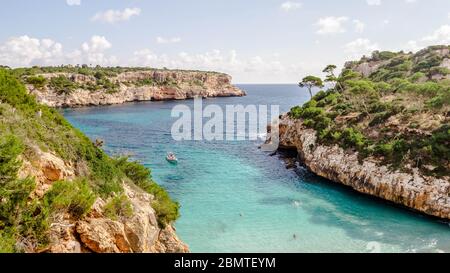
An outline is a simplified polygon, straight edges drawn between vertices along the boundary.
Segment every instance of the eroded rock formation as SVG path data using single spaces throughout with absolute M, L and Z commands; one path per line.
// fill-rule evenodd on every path
M 303 126 L 302 121 L 292 119 L 284 114 L 280 124 L 280 147 L 284 149 L 293 149 L 297 150 L 301 161 L 315 174 L 350 187 L 359 192 L 382 198 L 427 214 L 445 219 L 450 219 L 450 181 L 449 177 L 438 178 L 424 175 L 412 167 L 410 173 L 391 169 L 372 158 L 368 158 L 362 161 L 358 160 L 358 155 L 355 151 L 345 150 L 337 145 L 332 146 L 320 145 L 317 141 L 316 132 Z
M 124 193 L 132 206 L 132 212 L 131 216 L 118 219 L 111 219 L 106 216 L 104 210 L 108 200 L 97 198 L 89 214 L 81 219 L 74 220 L 70 214 L 64 212 L 52 216 L 49 234 L 50 245 L 44 250 L 28 248 L 28 252 L 40 251 L 58 253 L 76 253 L 85 252 L 108 253 L 184 253 L 189 252 L 189 248 L 177 236 L 173 227 L 169 225 L 164 228 L 159 227 L 155 211 L 152 207 L 153 196 L 135 186 L 123 182 Z M 37 185 L 34 195 L 42 198 L 54 182 L 64 180 L 70 183 L 80 171 L 73 168 L 73 164 L 62 160 L 53 153 L 43 152 L 36 148 L 36 154 L 33 161 L 23 160 L 23 164 L 18 176 L 22 178 L 31 176 L 35 178 Z
M 127 102 L 142 101 L 180 100 L 189 99 L 196 97 L 216 97 L 245 96 L 244 92 L 231 84 L 231 76 L 224 74 L 212 72 L 180 71 L 162 70 L 150 70 L 146 71 L 125 72 L 113 77 L 107 79 L 117 85 L 117 90 L 111 92 L 102 89 L 94 91 L 88 90 L 81 86 L 92 84 L 96 84 L 96 78 L 92 76 L 65 73 L 43 74 L 43 76 L 48 79 L 62 75 L 70 79 L 80 86 L 72 92 L 62 94 L 57 92 L 48 84 L 42 88 L 36 88 L 32 85 L 26 85 L 31 94 L 35 95 L 38 101 L 51 107 L 70 107 L 119 104 Z

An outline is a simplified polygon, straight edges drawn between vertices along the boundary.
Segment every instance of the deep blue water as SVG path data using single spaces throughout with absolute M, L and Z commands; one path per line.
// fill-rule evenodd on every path
M 190 247 L 193 252 L 368 252 L 372 251 L 393 252 L 450 252 L 450 228 L 448 224 L 355 192 L 349 189 L 317 177 L 300 168 L 288 170 L 278 156 L 270 156 L 258 149 L 259 141 L 233 141 L 223 142 L 191 141 L 177 142 L 172 139 L 170 132 L 174 119 L 170 115 L 172 107 L 181 103 L 192 107 L 193 101 L 178 102 L 155 102 L 133 103 L 115 106 L 74 109 L 64 110 L 64 115 L 76 126 L 93 139 L 98 138 L 105 140 L 107 152 L 111 154 L 130 154 L 152 169 L 154 179 L 166 188 L 182 206 L 181 217 L 176 224 L 178 234 Z M 258 104 L 279 105 L 282 112 L 309 99 L 308 95 L 293 85 L 240 85 L 249 95 L 243 98 L 218 98 L 204 101 L 204 105 L 217 104 L 223 107 L 228 104 Z M 176 166 L 170 165 L 164 159 L 167 151 L 175 151 L 181 162 Z

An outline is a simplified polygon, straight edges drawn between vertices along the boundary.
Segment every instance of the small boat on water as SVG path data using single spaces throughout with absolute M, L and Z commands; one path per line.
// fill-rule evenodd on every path
M 171 152 L 167 154 L 166 159 L 169 163 L 173 164 L 177 164 L 178 162 L 178 160 L 175 154 Z

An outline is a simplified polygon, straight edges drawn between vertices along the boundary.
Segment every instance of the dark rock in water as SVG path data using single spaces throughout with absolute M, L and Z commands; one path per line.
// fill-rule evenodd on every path
M 292 158 L 286 158 L 284 159 L 285 161 L 287 170 L 288 169 L 292 169 L 296 168 L 296 159 Z

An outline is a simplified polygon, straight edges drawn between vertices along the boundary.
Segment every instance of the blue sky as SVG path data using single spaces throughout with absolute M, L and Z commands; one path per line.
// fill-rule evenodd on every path
M 450 44 L 450 1 L 446 0 L 290 0 L 166 0 L 162 1 L 144 0 L 20 0 L 8 1 L 4 0 L 0 12 L 0 21 L 4 27 L 0 33 L 0 64 L 14 66 L 76 64 L 145 66 L 223 71 L 232 75 L 236 83 L 294 83 L 307 74 L 318 74 L 325 65 L 332 63 L 340 66 L 347 60 L 355 59 L 374 50 L 400 50 L 415 51 L 430 44 Z

